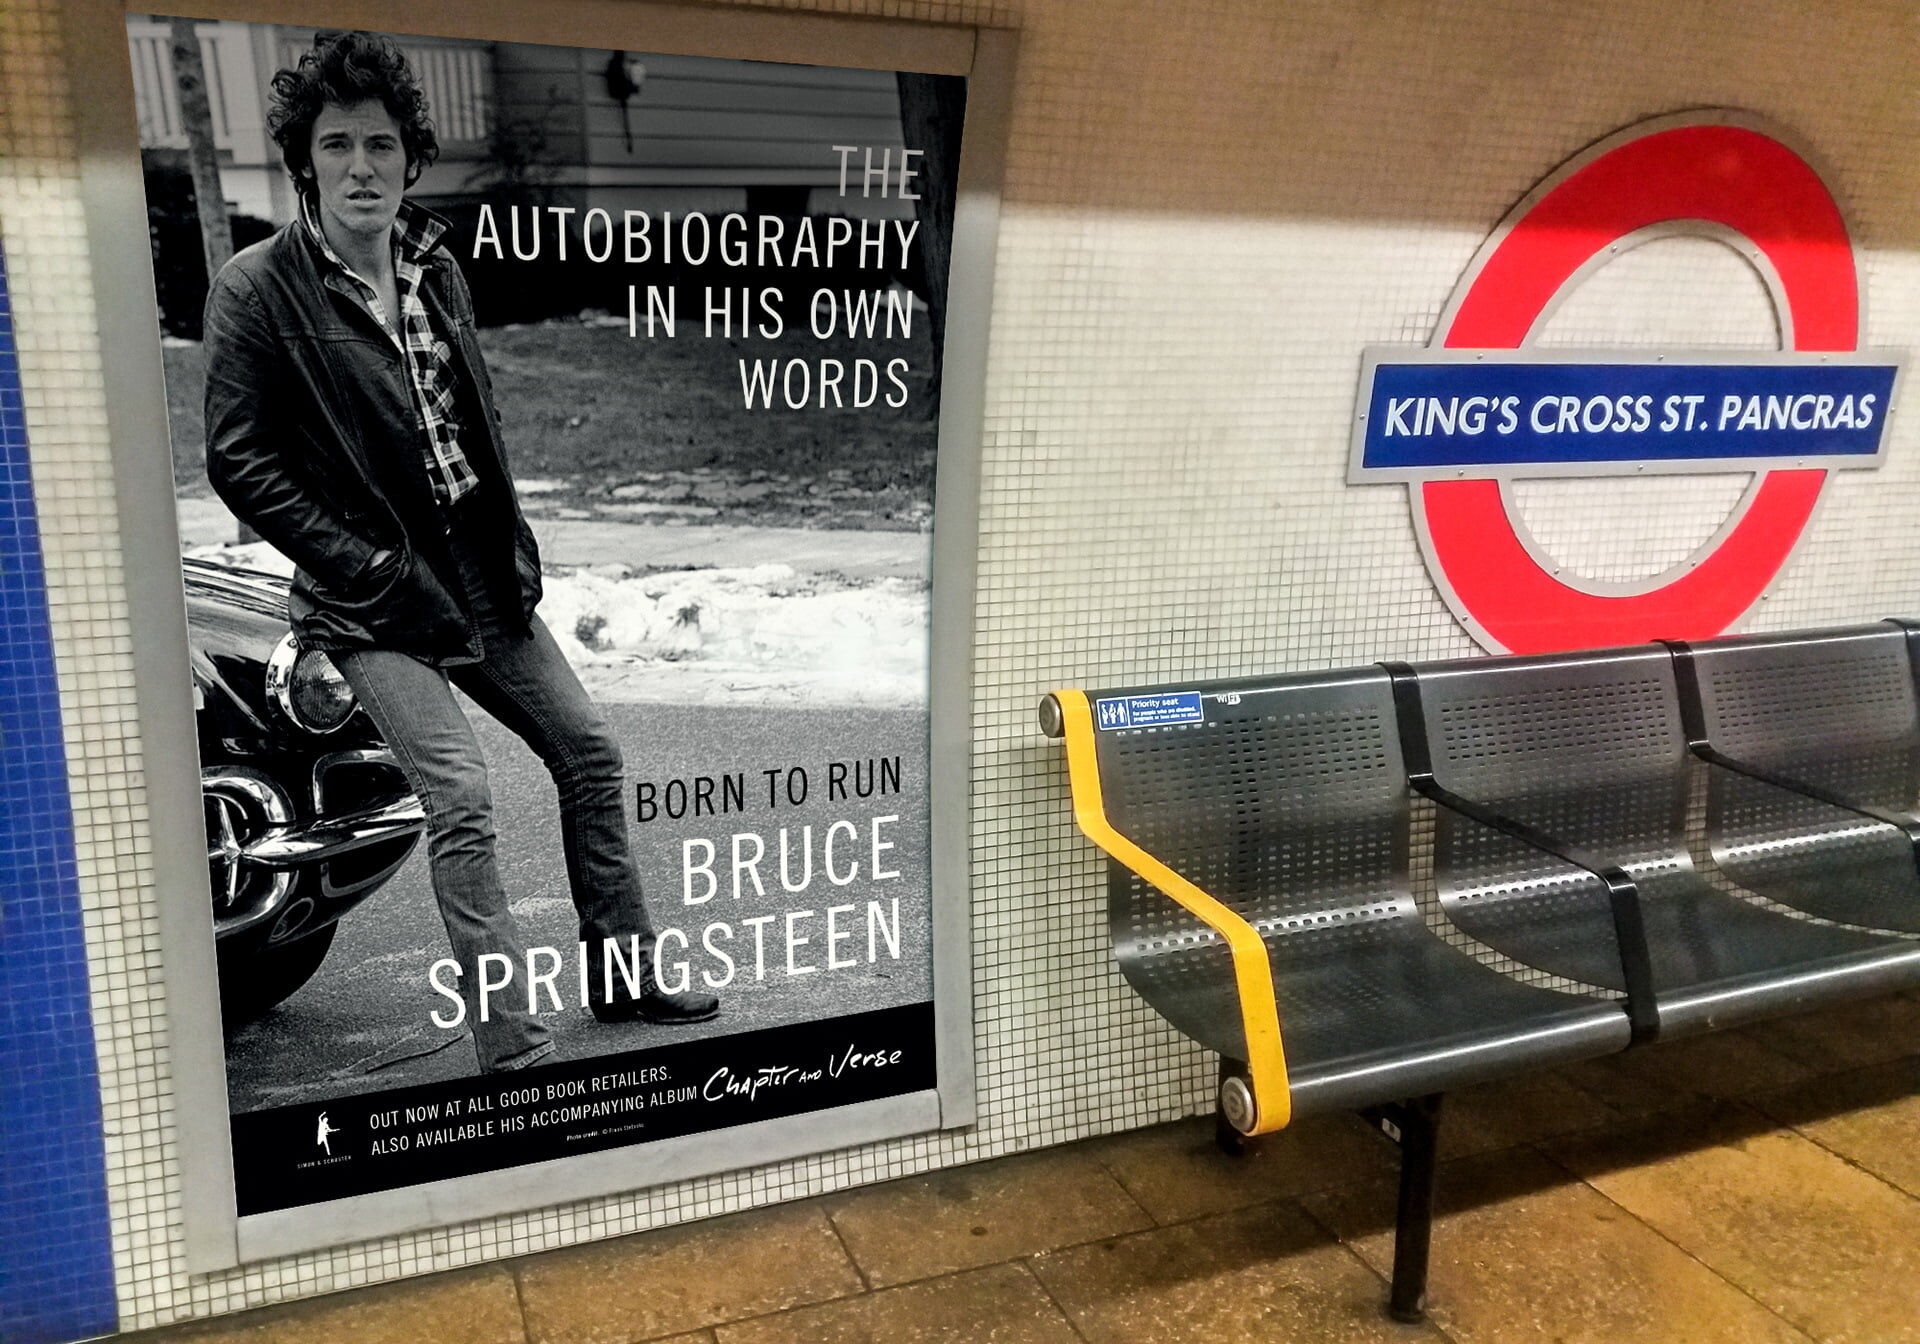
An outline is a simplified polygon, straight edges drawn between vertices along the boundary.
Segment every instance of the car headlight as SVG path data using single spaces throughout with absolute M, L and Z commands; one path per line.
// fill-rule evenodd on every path
M 291 632 L 283 637 L 268 660 L 266 679 L 269 698 L 291 724 L 307 732 L 322 734 L 336 731 L 351 717 L 357 704 L 353 692 L 326 654 L 320 651 L 299 649 Z

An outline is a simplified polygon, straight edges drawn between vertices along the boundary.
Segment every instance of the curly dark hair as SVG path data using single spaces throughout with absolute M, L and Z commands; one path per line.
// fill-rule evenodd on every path
M 423 93 L 403 51 L 387 37 L 363 31 L 317 32 L 312 48 L 302 54 L 295 68 L 278 70 L 272 79 L 267 125 L 293 181 L 303 196 L 314 189 L 306 171 L 310 166 L 312 129 L 324 107 L 332 105 L 343 107 L 378 99 L 398 124 L 407 161 L 405 183 L 410 187 L 438 156 L 439 146 Z

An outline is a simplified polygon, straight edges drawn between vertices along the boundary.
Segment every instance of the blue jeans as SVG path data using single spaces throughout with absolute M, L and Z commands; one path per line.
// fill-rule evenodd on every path
M 541 620 L 534 618 L 530 636 L 506 630 L 496 618 L 470 561 L 463 564 L 473 623 L 486 649 L 483 661 L 442 672 L 400 652 L 375 649 L 334 654 L 333 660 L 384 737 L 426 808 L 431 882 L 461 974 L 459 983 L 483 1072 L 537 1064 L 555 1048 L 548 1026 L 526 1010 L 527 956 L 499 876 L 488 773 L 478 740 L 454 693 L 455 686 L 526 742 L 546 765 L 558 789 L 562 845 L 571 896 L 594 977 L 601 975 L 603 939 L 615 939 L 624 960 L 636 936 L 640 950 L 639 984 L 651 983 L 654 932 L 644 906 L 623 812 L 624 768 L 620 747 Z M 479 958 L 488 953 L 504 955 L 513 969 L 513 985 L 492 995 L 481 1021 Z M 575 958 L 562 951 L 562 965 L 575 965 Z

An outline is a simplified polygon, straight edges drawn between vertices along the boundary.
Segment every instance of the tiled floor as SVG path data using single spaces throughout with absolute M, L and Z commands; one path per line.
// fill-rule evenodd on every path
M 1920 1341 L 1920 995 L 1670 1045 L 1459 1095 L 1448 1101 L 1429 1324 L 1394 1325 L 1382 1309 L 1391 1242 L 1393 1151 L 1352 1116 L 1311 1118 L 1236 1161 L 1214 1151 L 1209 1121 L 1189 1121 L 650 1234 L 134 1337 L 148 1344 L 640 1344 L 1189 1344 L 1245 1341 L 1671 1344 Z

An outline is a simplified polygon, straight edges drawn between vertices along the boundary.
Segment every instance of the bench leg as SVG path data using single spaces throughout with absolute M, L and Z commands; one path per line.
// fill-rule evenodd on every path
M 1418 1099 L 1370 1109 L 1365 1116 L 1397 1143 L 1402 1153 L 1396 1217 L 1395 1247 L 1388 1312 L 1395 1321 L 1417 1323 L 1425 1319 L 1425 1298 L 1429 1265 L 1436 1168 L 1436 1148 L 1442 1098 L 1437 1094 Z
M 1234 1157 L 1244 1157 L 1248 1151 L 1249 1140 L 1225 1119 L 1224 1115 L 1216 1108 L 1214 1136 L 1215 1145 L 1224 1154 Z

